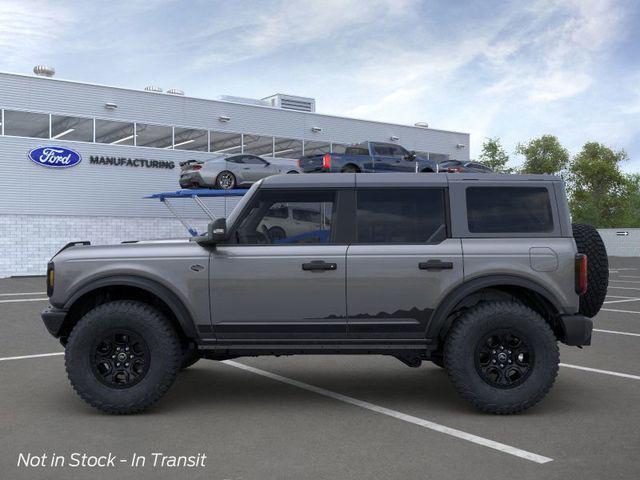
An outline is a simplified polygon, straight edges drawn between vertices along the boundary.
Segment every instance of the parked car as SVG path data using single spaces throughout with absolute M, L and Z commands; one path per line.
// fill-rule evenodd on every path
M 450 160 L 446 160 L 439 163 L 439 171 L 449 173 L 493 173 L 492 169 L 478 162 L 470 161 Z
M 454 388 L 473 405 L 486 412 L 505 414 L 522 411 L 541 401 L 553 384 L 559 368 L 558 341 L 575 347 L 591 344 L 592 320 L 602 306 L 607 291 L 608 263 L 605 247 L 596 229 L 588 225 L 572 225 L 562 179 L 545 175 L 443 174 L 439 175 L 391 174 L 328 174 L 321 181 L 313 175 L 277 175 L 259 181 L 247 192 L 227 219 L 221 218 L 209 224 L 207 234 L 189 241 L 158 241 L 96 246 L 80 241 L 66 246 L 49 261 L 47 272 L 47 292 L 51 305 L 42 315 L 47 330 L 64 344 L 67 375 L 76 392 L 90 405 L 109 413 L 137 413 L 149 407 L 166 393 L 180 371 L 202 358 L 220 360 L 245 356 L 311 354 L 390 354 L 412 368 L 427 360 L 445 368 Z M 313 211 L 296 232 L 298 239 L 282 246 L 270 235 L 275 209 L 287 206 L 286 219 L 295 211 Z
M 292 206 L 282 203 L 271 207 L 264 216 L 263 225 L 267 228 L 264 232 L 270 243 L 303 243 L 321 243 L 326 241 L 326 232 L 331 223 L 331 208 L 327 209 L 326 205 L 309 206 L 301 205 Z M 320 226 L 317 230 L 309 226 Z
M 360 144 L 348 146 L 344 154 L 330 153 L 303 156 L 297 164 L 304 173 L 321 173 L 325 172 L 360 173 L 421 172 L 438 172 L 438 162 L 419 156 L 397 144 L 367 141 Z
M 237 155 L 221 155 L 210 160 L 201 161 L 197 160 L 191 160 L 180 163 L 181 171 L 179 183 L 181 188 L 215 188 L 227 190 L 239 187 L 247 187 L 258 181 L 271 175 L 287 173 L 292 174 L 301 173 L 296 166 L 280 165 L 259 156 L 247 154 L 239 154 Z

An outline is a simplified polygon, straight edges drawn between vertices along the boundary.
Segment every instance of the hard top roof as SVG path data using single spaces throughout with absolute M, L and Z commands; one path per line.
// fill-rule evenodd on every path
M 276 175 L 265 178 L 261 184 L 261 188 L 292 188 L 301 187 L 305 188 L 340 187 L 344 188 L 358 186 L 366 187 L 427 186 L 445 186 L 450 183 L 466 182 L 481 183 L 489 182 L 493 184 L 497 182 L 536 182 L 545 181 L 558 182 L 562 181 L 560 177 L 549 175 L 528 175 L 485 173 L 378 173 L 374 174 L 366 173 L 324 173 L 320 174 L 284 175 Z

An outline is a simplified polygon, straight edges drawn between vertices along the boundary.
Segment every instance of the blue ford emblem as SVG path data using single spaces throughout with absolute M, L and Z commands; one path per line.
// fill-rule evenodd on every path
M 81 155 L 73 150 L 67 148 L 51 146 L 46 147 L 41 147 L 33 149 L 29 152 L 28 156 L 30 160 L 39 165 L 56 168 L 66 168 L 74 166 L 80 163 L 82 159 Z

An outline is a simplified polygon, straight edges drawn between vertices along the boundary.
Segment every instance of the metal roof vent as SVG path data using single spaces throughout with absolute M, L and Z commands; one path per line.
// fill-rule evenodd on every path
M 179 89 L 174 88 L 167 90 L 167 94 L 182 96 L 186 95 L 185 94 L 184 91 L 183 91 Z
M 427 122 L 416 122 L 414 125 L 414 126 L 424 128 L 429 128 L 429 126 Z
M 55 68 L 42 65 L 38 65 L 33 68 L 33 71 L 35 75 L 46 77 L 53 77 L 55 74 Z
M 144 87 L 144 90 L 150 92 L 162 93 L 163 91 L 162 87 L 151 85 Z
M 279 108 L 307 112 L 315 112 L 315 99 L 307 97 L 302 97 L 283 94 L 276 94 L 262 99 L 269 102 L 270 105 Z

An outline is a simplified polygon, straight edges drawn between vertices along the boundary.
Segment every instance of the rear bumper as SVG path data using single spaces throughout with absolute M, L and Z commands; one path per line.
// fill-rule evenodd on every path
M 41 316 L 44 323 L 46 327 L 50 334 L 57 338 L 60 337 L 65 318 L 66 318 L 67 312 L 66 310 L 58 309 L 54 307 L 50 307 L 42 312 Z
M 591 340 L 593 325 L 592 319 L 579 314 L 573 315 L 561 315 L 559 319 L 560 332 L 559 340 L 567 345 L 574 346 L 583 346 L 591 344 Z

